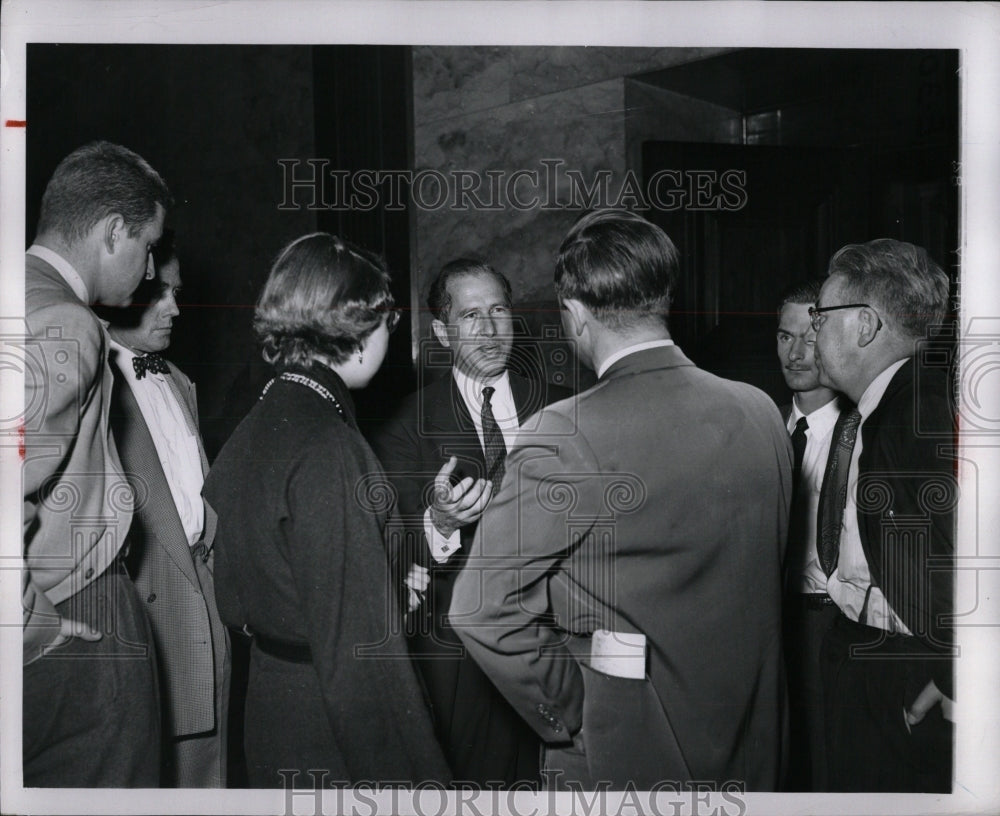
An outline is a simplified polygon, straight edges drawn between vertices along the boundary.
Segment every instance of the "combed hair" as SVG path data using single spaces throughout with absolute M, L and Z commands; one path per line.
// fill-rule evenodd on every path
M 430 286 L 427 299 L 428 307 L 433 317 L 443 322 L 447 322 L 452 300 L 448 287 L 448 281 L 461 276 L 491 275 L 500 283 L 504 293 L 507 307 L 512 305 L 512 288 L 509 279 L 483 260 L 472 258 L 459 258 L 444 265 Z
M 97 141 L 77 149 L 60 162 L 46 187 L 41 204 L 38 227 L 38 233 L 55 233 L 71 244 L 83 238 L 102 219 L 112 214 L 121 215 L 125 222 L 129 236 L 133 237 L 155 218 L 157 203 L 168 211 L 173 203 L 170 192 L 162 178 L 141 156 L 122 146 L 105 141 Z
M 835 253 L 828 266 L 829 275 L 840 275 L 844 280 L 844 295 L 852 301 L 869 303 L 878 310 L 883 321 L 887 321 L 912 338 L 924 338 L 929 327 L 943 323 L 949 311 L 949 278 L 924 248 L 894 239 L 883 238 L 860 244 L 847 245 Z
M 813 305 L 817 302 L 825 278 L 812 278 L 802 281 L 796 282 L 785 289 L 780 297 L 777 310 L 778 314 L 787 303 Z
M 318 232 L 300 237 L 284 248 L 273 265 L 256 307 L 253 326 L 265 360 L 276 367 L 307 366 L 317 354 L 328 356 L 334 363 L 344 362 L 379 325 L 394 303 L 389 288 L 390 279 L 383 261 L 377 256 L 328 233 Z
M 555 270 L 555 290 L 560 299 L 573 298 L 586 305 L 598 320 L 612 330 L 620 330 L 653 320 L 666 324 L 679 267 L 679 255 L 675 246 L 663 230 L 636 214 L 622 210 L 599 210 L 585 215 L 576 222 L 561 244 Z

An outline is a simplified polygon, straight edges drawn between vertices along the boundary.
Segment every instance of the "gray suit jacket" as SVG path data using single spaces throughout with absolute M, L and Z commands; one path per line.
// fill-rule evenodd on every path
M 116 382 L 111 412 L 111 423 L 126 475 L 143 500 L 137 505 L 129 537 L 128 569 L 150 616 L 159 663 L 166 726 L 176 737 L 214 729 L 219 711 L 215 700 L 229 670 L 228 635 L 218 616 L 211 570 L 211 547 L 215 537 L 216 515 L 209 506 L 205 506 L 204 552 L 192 553 L 149 430 L 130 387 L 112 362 Z M 171 363 L 169 374 L 165 376 L 193 428 L 197 432 L 197 409 L 194 384 Z M 198 442 L 203 474 L 207 473 L 208 465 L 199 435 Z
M 25 256 L 25 318 L 27 324 L 25 390 L 23 491 L 24 495 L 22 599 L 24 614 L 24 660 L 37 659 L 40 647 L 50 643 L 59 632 L 55 607 L 99 577 L 115 559 L 125 540 L 132 516 L 132 499 L 107 422 L 113 379 L 107 361 L 109 338 L 101 322 L 51 265 L 32 255 Z
M 630 782 L 640 789 L 664 780 L 739 780 L 751 790 L 775 790 L 779 780 L 784 697 L 781 646 L 781 566 L 791 492 L 791 445 L 774 403 L 762 392 L 746 384 L 724 380 L 696 368 L 675 346 L 636 352 L 616 362 L 591 390 L 542 410 L 540 432 L 521 439 L 510 454 L 502 486 L 480 522 L 467 563 L 454 588 L 450 620 L 470 652 L 513 705 L 551 747 L 564 746 L 583 726 L 575 748 L 583 748 L 591 784 L 606 779 L 619 788 Z M 588 666 L 589 636 L 598 629 L 644 634 L 647 639 L 646 679 L 631 680 L 599 673 Z

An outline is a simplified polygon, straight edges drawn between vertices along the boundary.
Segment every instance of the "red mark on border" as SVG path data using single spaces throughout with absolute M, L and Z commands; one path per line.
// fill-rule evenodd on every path
M 25 439 L 25 427 L 22 421 L 17 430 L 18 436 L 18 454 L 22 463 L 25 459 L 26 454 Z
M 14 127 L 25 128 L 27 124 L 26 120 L 18 120 L 8 119 L 5 123 L 5 127 L 14 128 Z

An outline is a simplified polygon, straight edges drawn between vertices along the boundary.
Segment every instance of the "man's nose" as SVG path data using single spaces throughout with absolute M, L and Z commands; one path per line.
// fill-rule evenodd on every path
M 792 360 L 799 360 L 803 359 L 805 352 L 805 341 L 801 338 L 797 338 L 793 340 L 789 354 L 789 358 Z
M 479 321 L 479 333 L 484 336 L 491 337 L 495 336 L 497 332 L 496 325 L 492 316 L 490 315 L 484 315 Z
M 165 315 L 171 317 L 175 317 L 179 315 L 179 307 L 174 296 L 168 296 L 168 300 L 165 312 Z

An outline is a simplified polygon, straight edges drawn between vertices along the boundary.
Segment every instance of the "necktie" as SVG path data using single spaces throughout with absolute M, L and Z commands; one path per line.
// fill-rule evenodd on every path
M 802 416 L 797 422 L 791 437 L 794 458 L 793 467 L 793 481 L 791 509 L 789 523 L 789 533 L 788 540 L 790 549 L 805 549 L 807 539 L 809 494 L 809 487 L 802 483 L 802 464 L 807 443 L 808 420 Z
M 817 547 L 820 563 L 828 577 L 837 566 L 841 530 L 847 494 L 849 469 L 861 416 L 855 407 L 841 413 L 834 428 L 833 438 L 820 495 L 817 528 Z
M 154 353 L 151 353 L 140 356 L 133 357 L 132 364 L 137 380 L 141 380 L 147 372 L 163 374 L 169 373 L 169 369 L 165 360 L 159 355 Z
M 502 432 L 494 416 L 491 404 L 491 398 L 496 389 L 492 387 L 488 386 L 483 389 L 483 403 L 481 413 L 487 478 L 493 483 L 493 496 L 498 491 L 505 469 L 505 459 L 507 451 Z

